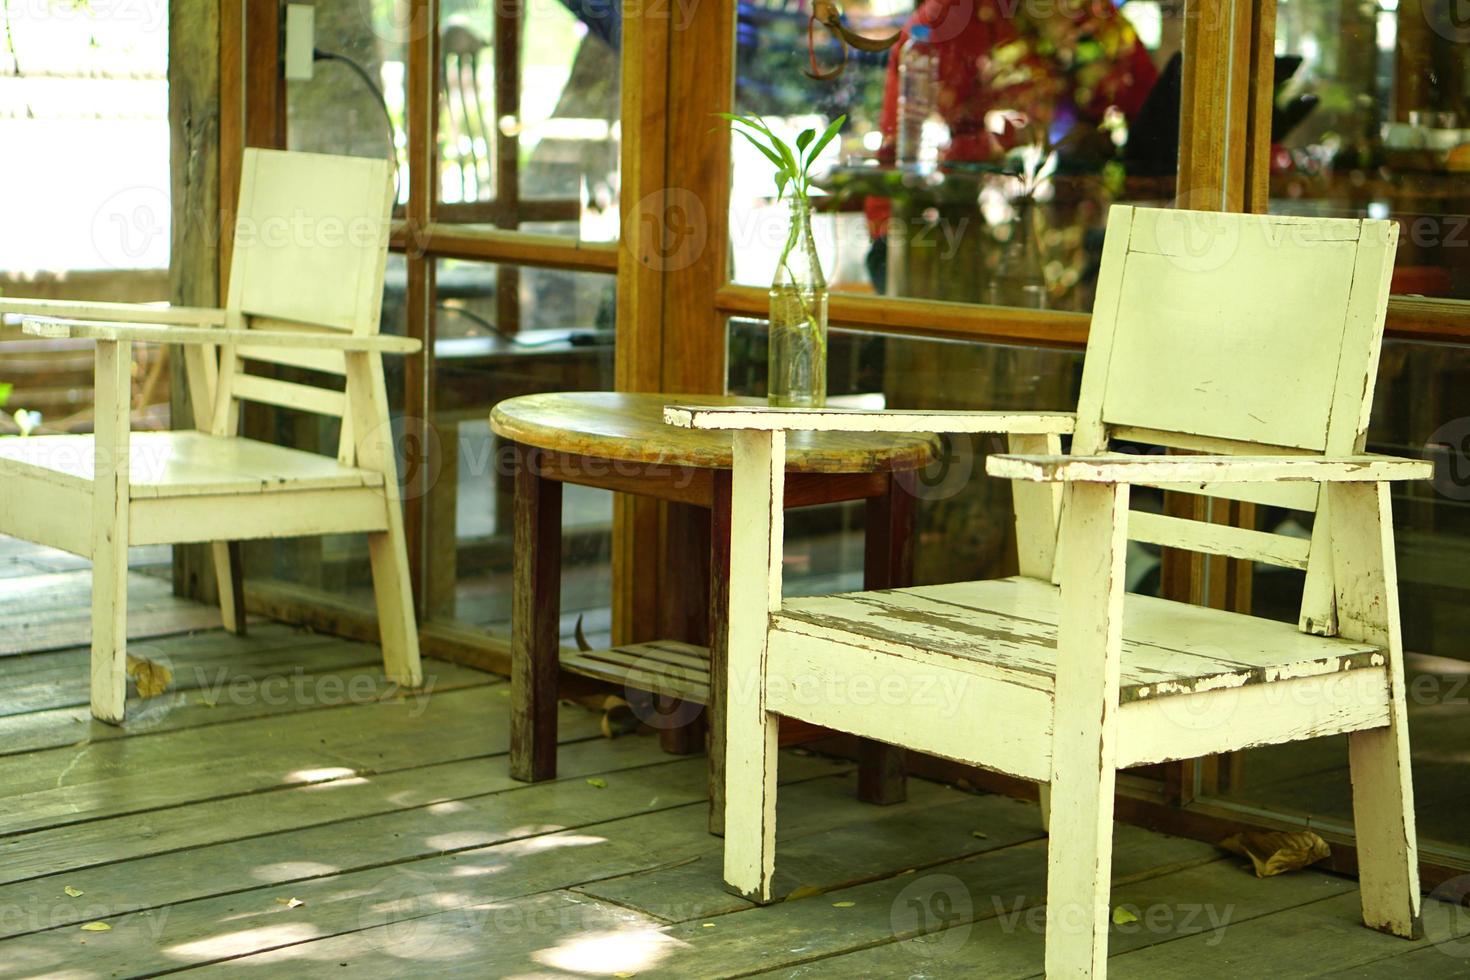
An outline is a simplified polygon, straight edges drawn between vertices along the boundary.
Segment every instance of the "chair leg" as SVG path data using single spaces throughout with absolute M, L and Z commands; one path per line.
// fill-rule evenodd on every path
M 404 534 L 396 500 L 389 499 L 390 517 L 388 531 L 369 534 L 369 548 L 385 673 L 389 680 L 404 687 L 417 688 L 422 685 L 422 671 Z
M 1371 928 L 1412 940 L 1422 937 L 1415 823 L 1409 764 L 1408 739 L 1402 714 L 1395 711 L 1396 721 L 1388 727 L 1349 734 L 1349 752 L 1363 922 Z
M 1046 977 L 1102 977 L 1106 973 L 1123 594 L 1124 555 L 1128 487 L 1070 484 L 1062 538 L 1061 615 L 1059 623 L 1050 791 L 1055 819 L 1049 827 L 1045 957 Z
M 100 546 L 93 556 L 91 676 L 91 709 L 93 716 L 105 722 L 120 724 L 124 721 L 126 690 L 127 545 L 114 546 L 114 542 L 108 541 L 105 546 Z
M 1348 735 L 1363 920 L 1368 927 L 1407 938 L 1418 938 L 1421 932 L 1417 847 L 1407 724 L 1402 638 L 1400 633 L 1395 555 L 1392 538 L 1392 513 L 1386 484 L 1344 484 L 1326 489 L 1333 560 L 1333 574 L 1339 634 L 1345 638 L 1370 642 L 1386 648 L 1390 695 L 1390 725 Z
M 243 593 L 243 573 L 239 542 L 211 542 L 211 548 L 223 625 L 226 630 L 237 635 L 244 635 L 246 631 L 246 620 Z
M 1066 817 L 1049 825 L 1045 958 L 1046 977 L 1105 977 L 1106 970 L 1110 893 L 1113 799 L 1115 772 L 1095 755 L 1089 759 L 1073 759 L 1071 778 L 1055 782 L 1053 792 L 1057 815 Z
M 751 901 L 765 903 L 773 900 L 772 883 L 774 872 L 775 818 L 779 717 L 763 710 L 759 697 L 748 699 L 732 692 L 726 703 L 726 778 L 724 874 L 726 882 L 734 892 Z

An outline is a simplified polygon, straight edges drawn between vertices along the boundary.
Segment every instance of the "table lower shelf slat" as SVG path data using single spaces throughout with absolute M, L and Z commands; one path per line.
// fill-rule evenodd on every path
M 603 649 L 571 653 L 563 652 L 560 659 L 562 669 L 579 675 L 707 705 L 709 697 L 709 650 L 705 647 L 674 641 L 654 641 L 649 643 L 631 644 Z

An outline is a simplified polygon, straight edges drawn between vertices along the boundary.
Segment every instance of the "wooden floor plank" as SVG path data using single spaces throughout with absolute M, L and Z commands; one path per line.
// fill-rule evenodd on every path
M 87 644 L 91 634 L 90 606 L 91 570 L 87 569 L 0 580 L 0 657 Z M 221 627 L 219 608 L 175 597 L 167 581 L 134 572 L 128 575 L 128 638 L 132 640 Z
M 1470 935 L 1470 919 L 1455 907 L 1435 901 L 1425 904 L 1425 939 L 1412 942 L 1370 930 L 1362 925 L 1360 899 L 1355 887 L 1330 898 L 1241 922 L 1227 929 L 1209 947 L 1204 944 L 1215 937 L 1196 936 L 1151 946 L 1110 959 L 1110 972 L 1114 977 L 1197 978 L 1204 957 L 1222 976 L 1295 976 L 1342 971 L 1354 972 L 1388 957 L 1398 958 L 1413 952 L 1426 953 L 1418 962 L 1425 972 L 1396 974 L 1400 976 L 1440 976 L 1436 968 L 1453 969 L 1461 961 L 1453 952 L 1470 953 L 1462 937 Z
M 495 685 L 289 715 L 258 725 L 250 721 L 155 735 L 147 738 L 106 741 L 0 758 L 0 784 L 9 790 L 0 804 L 0 836 L 222 797 L 282 789 L 294 785 L 501 753 L 508 748 L 508 715 L 503 706 L 509 685 Z M 601 733 L 596 716 L 579 711 L 569 718 L 568 737 L 594 737 Z
M 915 886 L 917 905 L 904 904 L 904 921 L 920 925 L 919 934 L 806 965 L 791 975 L 803 977 L 894 975 L 896 971 L 926 971 L 942 974 L 1013 978 L 1039 976 L 1044 961 L 1045 889 L 1043 867 L 1034 878 L 1012 892 L 981 881 L 978 891 L 939 878 Z M 1234 858 L 1210 859 L 1211 852 L 1201 852 L 1206 860 L 1173 868 L 1163 864 L 1114 882 L 1111 904 L 1137 920 L 1116 922 L 1110 927 L 1109 950 L 1112 956 L 1182 937 L 1197 936 L 1210 951 L 1241 922 L 1356 891 L 1351 881 L 1310 871 L 1269 879 L 1257 879 Z M 946 929 L 935 908 L 970 908 L 971 913 Z M 1116 974 L 1123 960 L 1113 959 L 1109 969 Z M 924 911 L 921 920 L 913 909 Z
M 570 826 L 608 821 L 699 801 L 701 772 L 695 760 L 672 758 L 659 751 L 654 739 L 642 739 L 631 753 L 626 746 L 611 754 L 608 742 L 584 742 L 566 747 L 562 780 L 532 785 L 509 779 L 504 759 L 482 762 L 480 774 L 449 785 L 441 773 L 431 789 L 428 780 L 412 795 L 381 787 L 377 797 L 381 812 L 333 820 L 322 810 L 295 810 L 300 826 L 277 826 L 263 835 L 253 822 L 231 822 L 218 842 L 198 842 L 187 848 L 89 867 L 72 867 L 41 877 L 0 886 L 0 908 L 46 909 L 47 915 L 0 922 L 0 935 L 7 938 L 89 920 L 114 918 L 130 911 L 154 910 L 266 886 L 293 887 L 313 879 L 401 863 L 558 831 Z M 56 906 L 67 885 L 82 890 L 89 901 Z M 591 773 L 606 773 L 607 789 L 599 792 L 585 783 Z M 548 820 L 554 814 L 568 824 Z
M 366 676 L 379 656 L 375 647 L 324 637 L 307 637 L 260 647 L 248 643 L 195 650 L 195 636 L 217 636 L 218 632 L 150 641 L 136 646 L 129 653 L 167 667 L 174 674 L 170 687 L 175 692 L 203 689 L 213 694 L 216 702 L 225 700 L 232 682 L 246 687 L 251 680 L 291 674 L 294 669 L 318 665 L 327 669 L 354 666 L 370 669 L 358 671 Z M 48 663 L 19 665 L 35 668 L 6 675 L 11 682 L 5 703 L 0 706 L 0 717 L 88 704 L 88 650 L 71 650 L 35 655 Z M 154 706 L 136 696 L 136 688 L 130 688 L 128 723 Z
M 129 716 L 125 728 L 95 721 L 86 705 L 50 709 L 0 718 L 0 756 L 89 742 L 108 741 L 339 706 L 344 697 L 355 701 L 384 700 L 419 696 L 380 676 L 375 662 L 365 668 L 350 651 L 332 648 L 318 651 L 310 670 L 294 663 L 275 673 L 267 673 L 268 664 L 260 660 L 232 666 L 224 681 L 210 680 L 209 686 L 192 690 L 174 688 L 155 698 L 129 702 Z M 506 683 L 492 675 L 445 662 L 425 660 L 425 691 L 437 692 Z M 300 697 L 279 697 L 282 690 L 303 692 Z
M 151 888 L 167 889 L 169 883 L 133 875 L 122 880 L 126 895 L 107 919 L 113 929 L 88 941 L 106 952 L 108 968 L 120 975 L 136 975 L 291 944 L 305 944 L 290 955 L 301 964 L 319 959 L 314 937 L 367 935 L 358 946 L 395 946 L 415 930 L 414 921 L 425 913 L 473 915 L 472 905 L 519 900 L 586 880 L 589 875 L 634 870 L 708 849 L 710 840 L 704 816 L 704 772 L 694 759 L 605 773 L 603 789 L 572 778 L 375 820 L 369 825 L 336 825 L 327 833 L 286 834 L 230 846 L 228 861 L 208 863 L 250 889 L 136 912 L 135 896 L 149 897 Z M 828 775 L 847 766 L 814 758 L 790 766 L 789 795 L 813 806 L 858 808 L 847 792 L 852 781 Z M 79 932 L 62 926 L 0 943 L 0 956 L 38 968 L 60 963 L 76 944 Z M 584 823 L 566 831 L 542 819 L 546 813 L 575 814 Z M 98 911 L 108 912 L 101 887 L 93 882 L 85 897 L 96 896 Z M 197 882 L 199 863 L 176 871 Z M 657 753 L 654 739 L 641 739 L 643 751 Z M 290 909 L 275 900 L 293 898 L 305 904 Z
M 999 796 L 976 797 L 933 783 L 915 780 L 907 802 L 890 807 L 872 808 L 862 818 L 846 824 L 825 826 L 820 833 L 785 843 L 778 851 L 776 893 L 782 895 L 834 890 L 901 871 L 916 870 L 1044 836 L 1036 808 Z M 579 889 L 590 896 L 631 908 L 670 923 L 752 909 L 753 904 L 724 890 L 721 853 L 718 849 L 689 864 L 606 880 Z M 778 826 L 792 818 L 790 804 L 783 808 L 778 798 Z
M 433 764 L 387 773 L 362 775 L 284 789 L 277 792 L 201 802 L 139 814 L 131 814 L 18 835 L 3 842 L 6 861 L 0 865 L 0 881 L 17 882 L 73 870 L 193 849 L 250 837 L 261 837 L 403 810 L 443 804 L 524 785 L 510 779 L 504 755 Z M 563 744 L 561 753 L 566 772 L 586 775 L 649 762 L 644 739 L 636 746 L 597 738 Z

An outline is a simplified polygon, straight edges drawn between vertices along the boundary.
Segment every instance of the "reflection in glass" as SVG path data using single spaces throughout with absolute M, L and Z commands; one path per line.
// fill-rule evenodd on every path
M 428 599 L 425 619 L 454 622 L 505 634 L 509 632 L 511 601 L 513 472 L 507 448 L 491 433 L 488 421 L 492 406 L 506 398 L 539 392 L 613 388 L 613 276 L 441 259 L 436 274 L 434 397 L 430 431 L 440 463 L 431 475 L 426 577 Z M 563 490 L 563 638 L 572 645 L 578 620 L 593 645 L 610 643 L 612 498 L 609 492 L 569 485 Z M 513 309 L 518 327 L 506 328 L 504 310 Z
M 1470 831 L 1462 818 L 1470 779 L 1470 726 L 1470 654 L 1462 640 L 1470 626 L 1470 593 L 1464 572 L 1470 553 L 1470 402 L 1470 348 L 1388 341 L 1382 355 L 1367 448 L 1371 452 L 1433 459 L 1437 473 L 1432 483 L 1396 485 L 1393 489 L 1395 538 L 1417 811 L 1422 842 L 1470 848 Z M 1210 766 L 1204 788 L 1234 801 L 1347 826 L 1351 821 L 1351 801 L 1345 737 L 1337 737 L 1228 755 Z M 1257 566 L 1252 593 L 1256 612 L 1293 620 L 1301 597 L 1303 573 Z M 1258 527 L 1280 531 L 1291 521 L 1308 533 L 1312 516 L 1262 508 L 1258 515 Z
M 1470 299 L 1470 230 L 1467 226 L 1467 177 L 1470 173 L 1470 104 L 1466 52 L 1470 31 L 1454 17 L 1455 3 L 1399 3 L 1395 0 L 1350 4 L 1321 0 L 1280 0 L 1277 16 L 1277 124 L 1273 132 L 1271 198 L 1272 212 L 1397 218 L 1402 229 L 1391 291 L 1452 299 Z
M 816 231 L 833 289 L 1034 308 L 1089 310 L 1107 204 L 1120 200 L 1165 205 L 1172 201 L 1177 161 L 1180 27 L 1177 4 L 1131 0 L 1118 7 L 1094 3 L 1011 4 L 996 0 L 930 0 L 915 7 L 901 3 L 845 7 L 850 25 L 873 37 L 904 29 L 905 44 L 881 53 L 852 52 L 846 71 L 833 82 L 805 77 L 805 43 L 797 28 L 805 13 L 741 4 L 737 57 L 736 111 L 760 113 L 784 139 L 845 112 L 850 122 L 823 159 L 825 198 Z M 738 140 L 734 148 L 731 225 L 735 280 L 757 286 L 771 281 L 784 216 L 772 212 L 769 166 Z M 896 162 L 901 64 L 925 51 L 937 54 L 934 85 L 910 88 L 932 94 L 921 110 L 923 152 L 915 162 Z M 835 64 L 837 53 L 818 45 L 818 61 Z M 928 30 L 923 45 L 912 40 L 914 26 Z
M 618 4 L 558 4 L 486 3 L 479 0 L 445 0 L 440 7 L 439 216 L 445 220 L 489 223 L 502 228 L 525 228 L 601 241 L 617 238 L 617 181 L 619 158 L 619 53 L 622 14 Z

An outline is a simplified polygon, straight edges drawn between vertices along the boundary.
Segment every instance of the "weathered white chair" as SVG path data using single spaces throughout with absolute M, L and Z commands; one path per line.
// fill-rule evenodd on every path
M 1101 976 L 1106 962 L 1115 769 L 1348 732 L 1364 921 L 1401 937 L 1417 932 L 1419 893 L 1388 481 L 1428 477 L 1428 462 L 1362 455 L 1398 228 L 1389 222 L 1206 214 L 1113 207 L 1110 217 L 1077 414 L 800 411 L 669 407 L 671 424 L 735 431 L 731 588 L 725 877 L 734 890 L 758 901 L 772 900 L 777 721 L 780 714 L 1051 785 L 1046 960 L 1048 976 Z M 1045 453 L 992 457 L 988 472 L 1015 480 L 1021 576 L 1002 580 L 781 600 L 782 462 L 788 430 L 991 432 L 1010 434 L 1012 451 Z M 1124 593 L 1124 551 L 1129 538 L 1307 570 L 1299 625 Z M 1311 541 L 1128 510 L 1132 484 L 1317 512 Z M 1195 455 L 1109 454 L 1113 439 L 1189 451 Z M 1060 455 L 1060 435 L 1069 433 L 1072 454 Z
M 242 621 L 224 541 L 367 531 L 386 673 L 399 684 L 418 686 L 421 675 L 381 355 L 417 351 L 419 341 L 378 334 L 392 192 L 389 164 L 383 161 L 251 149 L 245 152 L 227 305 L 224 310 L 0 299 L 0 312 L 22 314 L 25 332 L 44 335 L 96 339 L 95 434 L 0 439 L 0 532 L 93 559 L 91 712 L 106 722 L 124 718 L 127 554 L 129 545 L 213 542 L 225 626 L 237 630 Z M 131 346 L 134 341 L 184 345 L 191 406 L 197 431 L 129 433 Z M 239 437 L 239 405 L 244 400 L 342 418 L 336 458 Z M 251 361 L 294 366 L 345 379 L 345 389 L 272 379 L 244 371 Z

